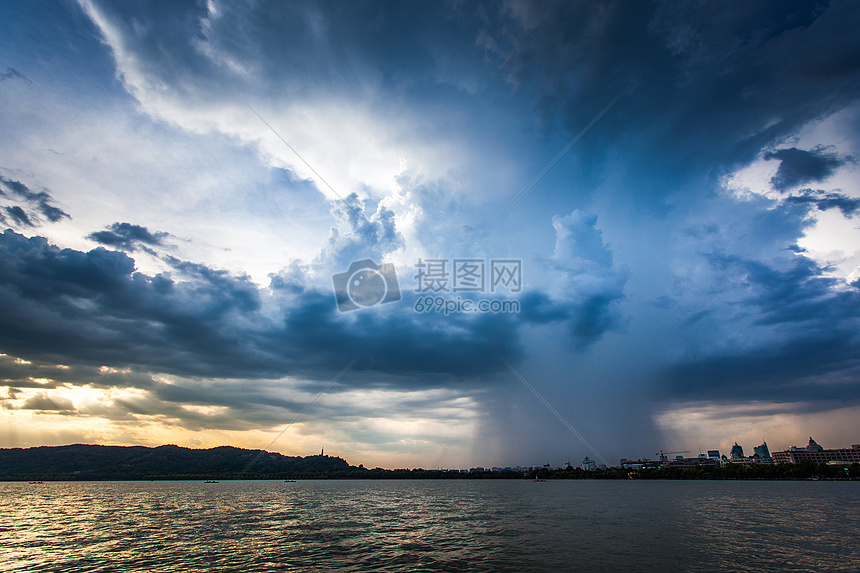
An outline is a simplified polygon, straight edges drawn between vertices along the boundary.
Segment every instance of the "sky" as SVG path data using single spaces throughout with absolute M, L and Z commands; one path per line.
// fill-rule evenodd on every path
M 851 2 L 274 2 L 61 0 L 47 3 L 3 2 L 0 16 L 0 448 L 82 443 L 264 448 L 290 455 L 331 454 L 368 467 L 454 468 L 578 463 L 586 456 L 609 465 L 662 452 L 728 451 L 735 440 L 749 452 L 765 439 L 773 452 L 814 439 L 832 449 L 860 442 L 860 40 L 860 6 Z

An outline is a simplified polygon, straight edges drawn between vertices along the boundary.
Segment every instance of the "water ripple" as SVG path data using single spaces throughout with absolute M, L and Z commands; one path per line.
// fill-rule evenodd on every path
M 207 484 L 196 482 L 0 483 L 0 571 L 148 571 L 454 571 L 471 572 L 541 570 L 585 571 L 602 570 L 649 571 L 860 571 L 860 482 L 657 482 L 581 481 L 536 483 L 525 481 L 308 481 L 295 483 L 238 481 Z

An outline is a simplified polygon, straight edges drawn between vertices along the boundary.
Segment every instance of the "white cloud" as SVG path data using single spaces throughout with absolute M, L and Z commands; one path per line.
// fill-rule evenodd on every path
M 806 188 L 822 189 L 828 192 L 836 192 L 849 198 L 860 199 L 857 158 L 860 152 L 849 126 L 854 125 L 860 112 L 860 108 L 854 106 L 812 123 L 805 125 L 798 133 L 782 142 L 777 148 L 795 147 L 802 149 L 824 148 L 827 152 L 849 160 L 823 181 L 797 185 L 781 192 L 773 187 L 771 180 L 777 173 L 780 161 L 761 158 L 724 178 L 724 187 L 740 201 L 751 201 L 764 197 L 773 202 L 772 207 L 785 202 L 788 198 L 801 196 Z M 851 281 L 860 273 L 860 224 L 856 218 L 846 216 L 836 208 L 825 211 L 813 209 L 809 215 L 810 223 L 796 244 L 806 250 L 805 254 L 824 267 L 830 267 L 829 275 Z

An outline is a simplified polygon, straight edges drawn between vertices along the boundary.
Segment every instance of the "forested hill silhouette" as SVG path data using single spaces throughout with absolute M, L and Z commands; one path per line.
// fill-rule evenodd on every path
M 135 446 L 75 445 L 0 449 L 0 480 L 45 480 L 154 479 L 188 479 L 207 478 L 240 479 L 320 477 L 353 469 L 344 459 L 320 454 L 306 457 L 286 456 L 276 453 L 225 446 L 206 449 L 193 449 L 172 445 L 153 447 Z

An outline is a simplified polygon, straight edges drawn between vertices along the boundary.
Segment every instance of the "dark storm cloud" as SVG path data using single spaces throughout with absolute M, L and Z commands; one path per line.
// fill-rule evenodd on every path
M 723 310 L 740 325 L 747 316 L 759 327 L 775 329 L 773 334 L 743 347 L 695 360 L 686 360 L 668 370 L 661 389 L 676 398 L 699 400 L 732 401 L 757 399 L 784 402 L 840 401 L 844 405 L 860 403 L 860 336 L 860 288 L 844 286 L 844 282 L 823 275 L 824 269 L 807 257 L 797 256 L 793 264 L 779 268 L 765 263 L 732 256 L 714 255 L 709 260 L 716 270 L 733 278 L 745 295 L 735 304 Z
M 797 255 L 793 264 L 785 268 L 777 268 L 764 262 L 745 259 L 737 256 L 713 255 L 708 259 L 714 268 L 740 281 L 747 294 L 742 300 L 742 308 L 755 313 L 757 324 L 768 325 L 792 324 L 803 328 L 805 332 L 826 332 L 854 326 L 860 316 L 860 290 L 853 288 L 839 288 L 843 282 L 833 277 L 824 276 L 825 269 L 811 259 Z
M 546 293 L 539 291 L 530 291 L 525 293 L 519 298 L 521 305 L 521 316 L 525 321 L 537 324 L 545 324 L 560 321 L 565 321 L 570 319 L 571 313 L 567 306 L 553 301 Z
M 149 364 L 163 367 L 175 361 L 177 368 L 210 370 L 194 363 L 195 352 L 203 348 L 227 364 L 236 359 L 238 369 L 244 361 L 238 360 L 236 342 L 207 327 L 207 323 L 218 324 L 234 309 L 236 298 L 243 299 L 248 291 L 257 291 L 247 280 L 237 279 L 227 288 L 217 288 L 201 281 L 190 285 L 176 285 L 167 274 L 148 277 L 134 272 L 134 261 L 124 254 L 99 248 L 87 253 L 53 247 L 40 237 L 27 239 L 8 230 L 0 239 L 4 317 L 3 348 L 19 356 L 29 355 L 65 364 L 66 358 L 78 356 L 74 361 L 106 364 Z
M 158 232 L 152 233 L 145 227 L 131 224 L 123 222 L 124 223 L 113 223 L 107 230 L 93 233 L 88 236 L 88 238 L 106 246 L 128 251 L 134 251 L 142 245 L 147 246 L 164 246 L 164 240 L 170 235 L 165 232 Z
M 803 189 L 800 195 L 793 195 L 786 198 L 786 202 L 798 204 L 811 204 L 816 206 L 819 210 L 826 211 L 832 209 L 839 209 L 845 217 L 851 217 L 856 214 L 860 206 L 860 199 L 854 198 L 835 192 L 826 192 L 821 190 Z
M 834 154 L 828 153 L 821 149 L 803 150 L 793 147 L 766 153 L 764 158 L 768 160 L 775 159 L 781 161 L 776 175 L 771 179 L 772 186 L 779 191 L 784 191 L 793 187 L 807 183 L 821 181 L 833 174 L 838 168 L 846 163 L 846 159 L 841 159 Z
M 502 315 L 456 318 L 435 314 L 417 314 L 405 305 L 346 317 L 336 312 L 333 294 L 290 284 L 284 289 L 274 280 L 270 296 L 247 279 L 200 265 L 167 258 L 182 280 L 163 273 L 151 277 L 134 271 L 134 260 L 122 253 L 98 248 L 87 253 L 54 247 L 41 237 L 26 238 L 8 229 L 0 238 L 0 348 L 10 355 L 60 364 L 123 367 L 188 376 L 259 378 L 298 375 L 314 379 L 330 377 L 357 355 L 362 357 L 353 370 L 416 377 L 410 384 L 432 383 L 433 376 L 452 379 L 502 370 L 493 352 L 516 358 L 519 354 L 515 319 Z
M 0 182 L 7 188 L 15 194 L 21 197 L 27 198 L 32 195 L 32 193 L 27 186 L 23 184 L 18 181 L 10 180 L 0 176 Z
M 815 408 L 831 406 L 842 407 L 860 404 L 860 386 L 857 382 L 860 371 L 860 342 L 854 332 L 838 332 L 830 335 L 822 334 L 797 338 L 784 343 L 767 347 L 758 347 L 699 360 L 683 362 L 669 369 L 661 385 L 663 395 L 689 400 L 702 400 L 734 403 L 753 400 L 762 400 L 780 403 L 806 403 Z
M 599 3 L 511 2 L 502 5 L 482 36 L 489 57 L 499 65 L 512 83 L 535 92 L 535 108 L 545 114 L 548 127 L 561 118 L 573 136 L 618 92 L 625 94 L 577 147 L 577 153 L 598 167 L 603 151 L 616 147 L 632 177 L 640 176 L 636 192 L 625 197 L 648 204 L 683 187 L 683 181 L 706 174 L 718 176 L 753 161 L 760 153 L 807 123 L 841 110 L 855 101 L 860 85 L 860 37 L 855 33 L 860 7 L 852 2 L 664 3 L 603 2 Z
M 124 48 L 136 53 L 141 71 L 184 96 L 193 95 L 207 101 L 224 96 L 224 72 L 236 66 L 254 70 L 254 82 L 248 87 L 260 94 L 260 81 L 276 83 L 275 92 L 289 97 L 304 95 L 322 88 L 328 91 L 355 94 L 354 87 L 376 85 L 408 93 L 424 88 L 421 99 L 449 88 L 453 76 L 460 76 L 469 65 L 460 56 L 472 53 L 471 63 L 480 64 L 480 53 L 474 46 L 474 31 L 459 19 L 464 16 L 456 7 L 425 3 L 368 2 L 368 3 L 298 2 L 265 2 L 254 5 L 231 3 L 219 4 L 211 15 L 203 2 L 154 2 L 143 6 L 120 3 L 95 2 L 101 15 L 122 31 Z M 470 19 L 475 8 L 465 8 Z
M 512 361 L 519 359 L 517 320 L 509 315 L 482 314 L 476 317 L 461 317 L 436 313 L 416 313 L 411 310 L 416 294 L 409 292 L 403 293 L 403 300 L 388 307 L 380 307 L 378 312 L 358 312 L 346 327 L 342 321 L 343 317 L 333 310 L 333 296 L 330 292 L 303 291 L 297 303 L 285 317 L 283 329 L 273 334 L 273 343 L 282 345 L 304 357 L 308 364 L 322 365 L 347 362 L 350 357 L 362 356 L 352 369 L 377 372 L 381 375 L 415 376 L 409 384 L 415 386 L 423 384 L 421 376 L 429 381 L 438 376 L 448 377 L 448 382 L 500 371 L 504 368 L 493 353 L 510 353 Z
M 10 207 L 6 207 L 5 210 L 8 215 L 17 223 L 24 226 L 33 227 L 34 225 L 25 211 L 19 206 L 14 206 Z
M 65 218 L 71 218 L 69 214 L 52 204 L 53 200 L 47 191 L 34 192 L 23 183 L 0 176 L 0 195 L 7 197 L 12 197 L 22 201 L 29 207 L 35 210 L 51 222 L 57 222 Z M 17 214 L 13 215 L 10 211 L 10 207 L 7 207 L 7 212 L 23 225 L 34 226 L 34 222 L 24 211 L 20 206 L 12 206 Z M 3 187 L 7 189 L 8 193 L 1 192 Z M 24 217 L 20 218 L 23 213 Z
M 575 317 L 571 325 L 571 332 L 579 347 L 583 348 L 596 341 L 606 332 L 618 328 L 619 324 L 619 315 L 614 310 L 614 304 L 623 297 L 622 289 L 620 288 L 615 291 L 597 293 L 591 294 L 575 307 Z

